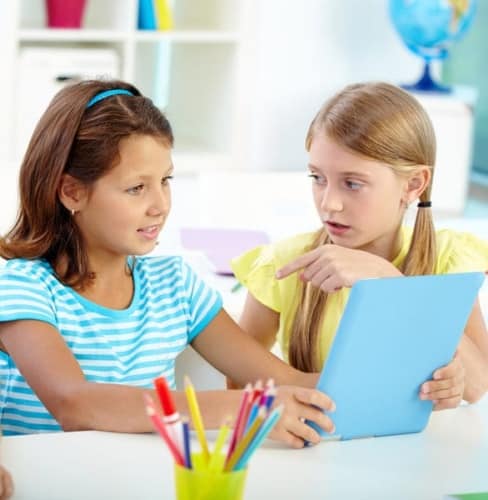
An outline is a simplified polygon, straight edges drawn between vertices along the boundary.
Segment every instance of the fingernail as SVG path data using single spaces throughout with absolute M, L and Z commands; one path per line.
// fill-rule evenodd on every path
M 441 377 L 441 375 L 437 372 L 435 372 L 433 376 L 434 379 L 440 379 Z
M 277 271 L 275 274 L 275 277 L 278 279 L 282 278 L 281 277 L 281 271 Z
M 336 404 L 333 402 L 332 402 L 329 410 L 330 412 L 334 412 L 336 409 Z

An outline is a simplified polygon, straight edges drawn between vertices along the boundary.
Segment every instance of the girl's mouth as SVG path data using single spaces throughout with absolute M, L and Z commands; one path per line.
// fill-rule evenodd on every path
M 331 234 L 337 235 L 341 235 L 343 234 L 350 229 L 350 226 L 348 226 L 332 221 L 326 221 L 325 223 L 328 230 Z
M 152 240 L 156 238 L 158 236 L 159 232 L 159 226 L 157 225 L 152 225 L 154 226 L 150 226 L 136 230 L 146 238 Z

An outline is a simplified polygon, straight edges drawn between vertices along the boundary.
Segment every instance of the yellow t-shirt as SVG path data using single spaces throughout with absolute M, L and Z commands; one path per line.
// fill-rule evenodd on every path
M 288 359 L 288 348 L 299 291 L 298 272 L 280 280 L 275 279 L 276 271 L 310 249 L 316 233 L 304 233 L 276 243 L 257 247 L 234 259 L 231 265 L 236 277 L 258 301 L 280 314 L 279 328 L 277 336 L 284 358 Z M 436 232 L 437 244 L 437 260 L 433 274 L 441 274 L 457 272 L 488 271 L 488 242 L 481 240 L 470 234 L 456 232 L 449 230 L 441 230 Z M 327 357 L 351 289 L 344 288 L 328 295 L 325 318 L 320 337 L 320 358 L 322 365 Z M 403 228 L 403 244 L 399 253 L 392 262 L 399 269 L 409 248 L 412 232 L 411 228 Z

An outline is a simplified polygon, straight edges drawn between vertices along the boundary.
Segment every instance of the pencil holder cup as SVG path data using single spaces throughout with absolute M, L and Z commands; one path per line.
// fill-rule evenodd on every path
M 225 460 L 224 454 L 214 467 L 208 467 L 201 453 L 196 453 L 192 455 L 192 468 L 190 469 L 175 463 L 174 476 L 176 495 L 176 500 L 243 500 L 245 482 L 247 474 L 247 468 L 237 471 L 224 472 L 223 467 Z

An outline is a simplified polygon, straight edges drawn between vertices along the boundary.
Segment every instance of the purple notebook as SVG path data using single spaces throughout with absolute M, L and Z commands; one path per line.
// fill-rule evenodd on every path
M 197 228 L 182 228 L 180 232 L 182 246 L 190 250 L 195 250 L 202 251 L 215 266 L 215 273 L 223 275 L 233 275 L 230 265 L 231 259 L 238 256 L 245 251 L 259 245 L 264 244 L 269 242 L 269 237 L 265 232 L 261 231 L 242 229 Z

